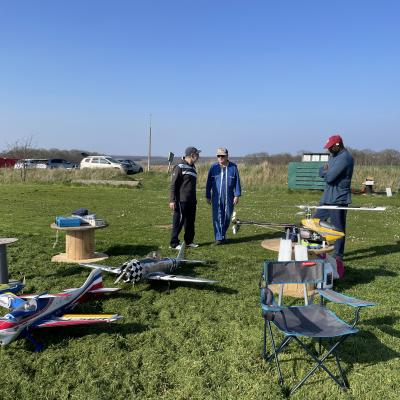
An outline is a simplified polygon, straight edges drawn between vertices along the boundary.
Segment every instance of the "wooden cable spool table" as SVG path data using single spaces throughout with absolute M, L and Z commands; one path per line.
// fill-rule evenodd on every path
M 300 298 L 304 297 L 305 289 L 304 291 L 305 286 L 308 294 L 312 296 L 315 292 L 315 284 L 283 284 L 283 292 L 288 296 L 293 297 Z M 279 252 L 280 242 L 280 238 L 275 238 L 273 239 L 267 239 L 261 242 L 261 246 L 266 249 L 276 252 Z M 325 254 L 334 250 L 334 246 L 333 245 L 318 249 L 308 249 L 309 255 L 314 255 Z M 281 285 L 275 285 L 273 284 L 268 287 L 275 293 L 279 293 Z M 295 243 L 293 243 L 292 249 L 294 252 L 294 247 Z M 294 260 L 294 254 L 292 258 Z
M 94 233 L 96 229 L 101 229 L 106 228 L 109 224 L 104 224 L 99 226 L 83 225 L 76 227 L 61 227 L 53 223 L 49 227 L 58 231 L 64 231 L 66 235 L 66 252 L 53 256 L 51 261 L 56 262 L 78 263 L 83 262 L 97 262 L 108 258 L 108 255 L 104 253 L 95 252 L 95 235 Z

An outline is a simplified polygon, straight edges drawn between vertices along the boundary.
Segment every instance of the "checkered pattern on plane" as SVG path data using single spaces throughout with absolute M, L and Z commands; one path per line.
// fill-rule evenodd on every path
M 124 282 L 138 282 L 143 279 L 143 268 L 139 260 L 134 259 L 127 262 L 125 262 L 122 266 L 121 270 L 125 271 L 125 277 Z

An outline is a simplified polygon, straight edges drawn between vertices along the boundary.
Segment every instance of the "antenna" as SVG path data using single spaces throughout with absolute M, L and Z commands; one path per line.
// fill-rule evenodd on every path
M 149 138 L 148 155 L 148 163 L 147 170 L 150 171 L 151 156 L 151 152 L 152 130 L 151 122 L 152 124 L 152 114 L 150 114 L 149 125 Z

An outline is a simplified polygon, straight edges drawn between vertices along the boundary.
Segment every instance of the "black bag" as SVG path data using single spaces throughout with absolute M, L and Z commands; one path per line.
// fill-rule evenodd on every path
M 72 215 L 83 216 L 88 215 L 88 209 L 84 208 L 80 208 L 75 210 L 72 212 Z

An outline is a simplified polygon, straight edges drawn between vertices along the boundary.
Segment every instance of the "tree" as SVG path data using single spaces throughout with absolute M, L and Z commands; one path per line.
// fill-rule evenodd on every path
M 7 154 L 12 157 L 20 160 L 24 160 L 29 157 L 30 152 L 32 147 L 33 136 L 32 135 L 26 138 L 18 139 L 12 144 L 7 144 Z M 22 168 L 20 168 L 21 179 L 24 183 L 26 181 L 27 167 L 25 161 L 22 165 Z

